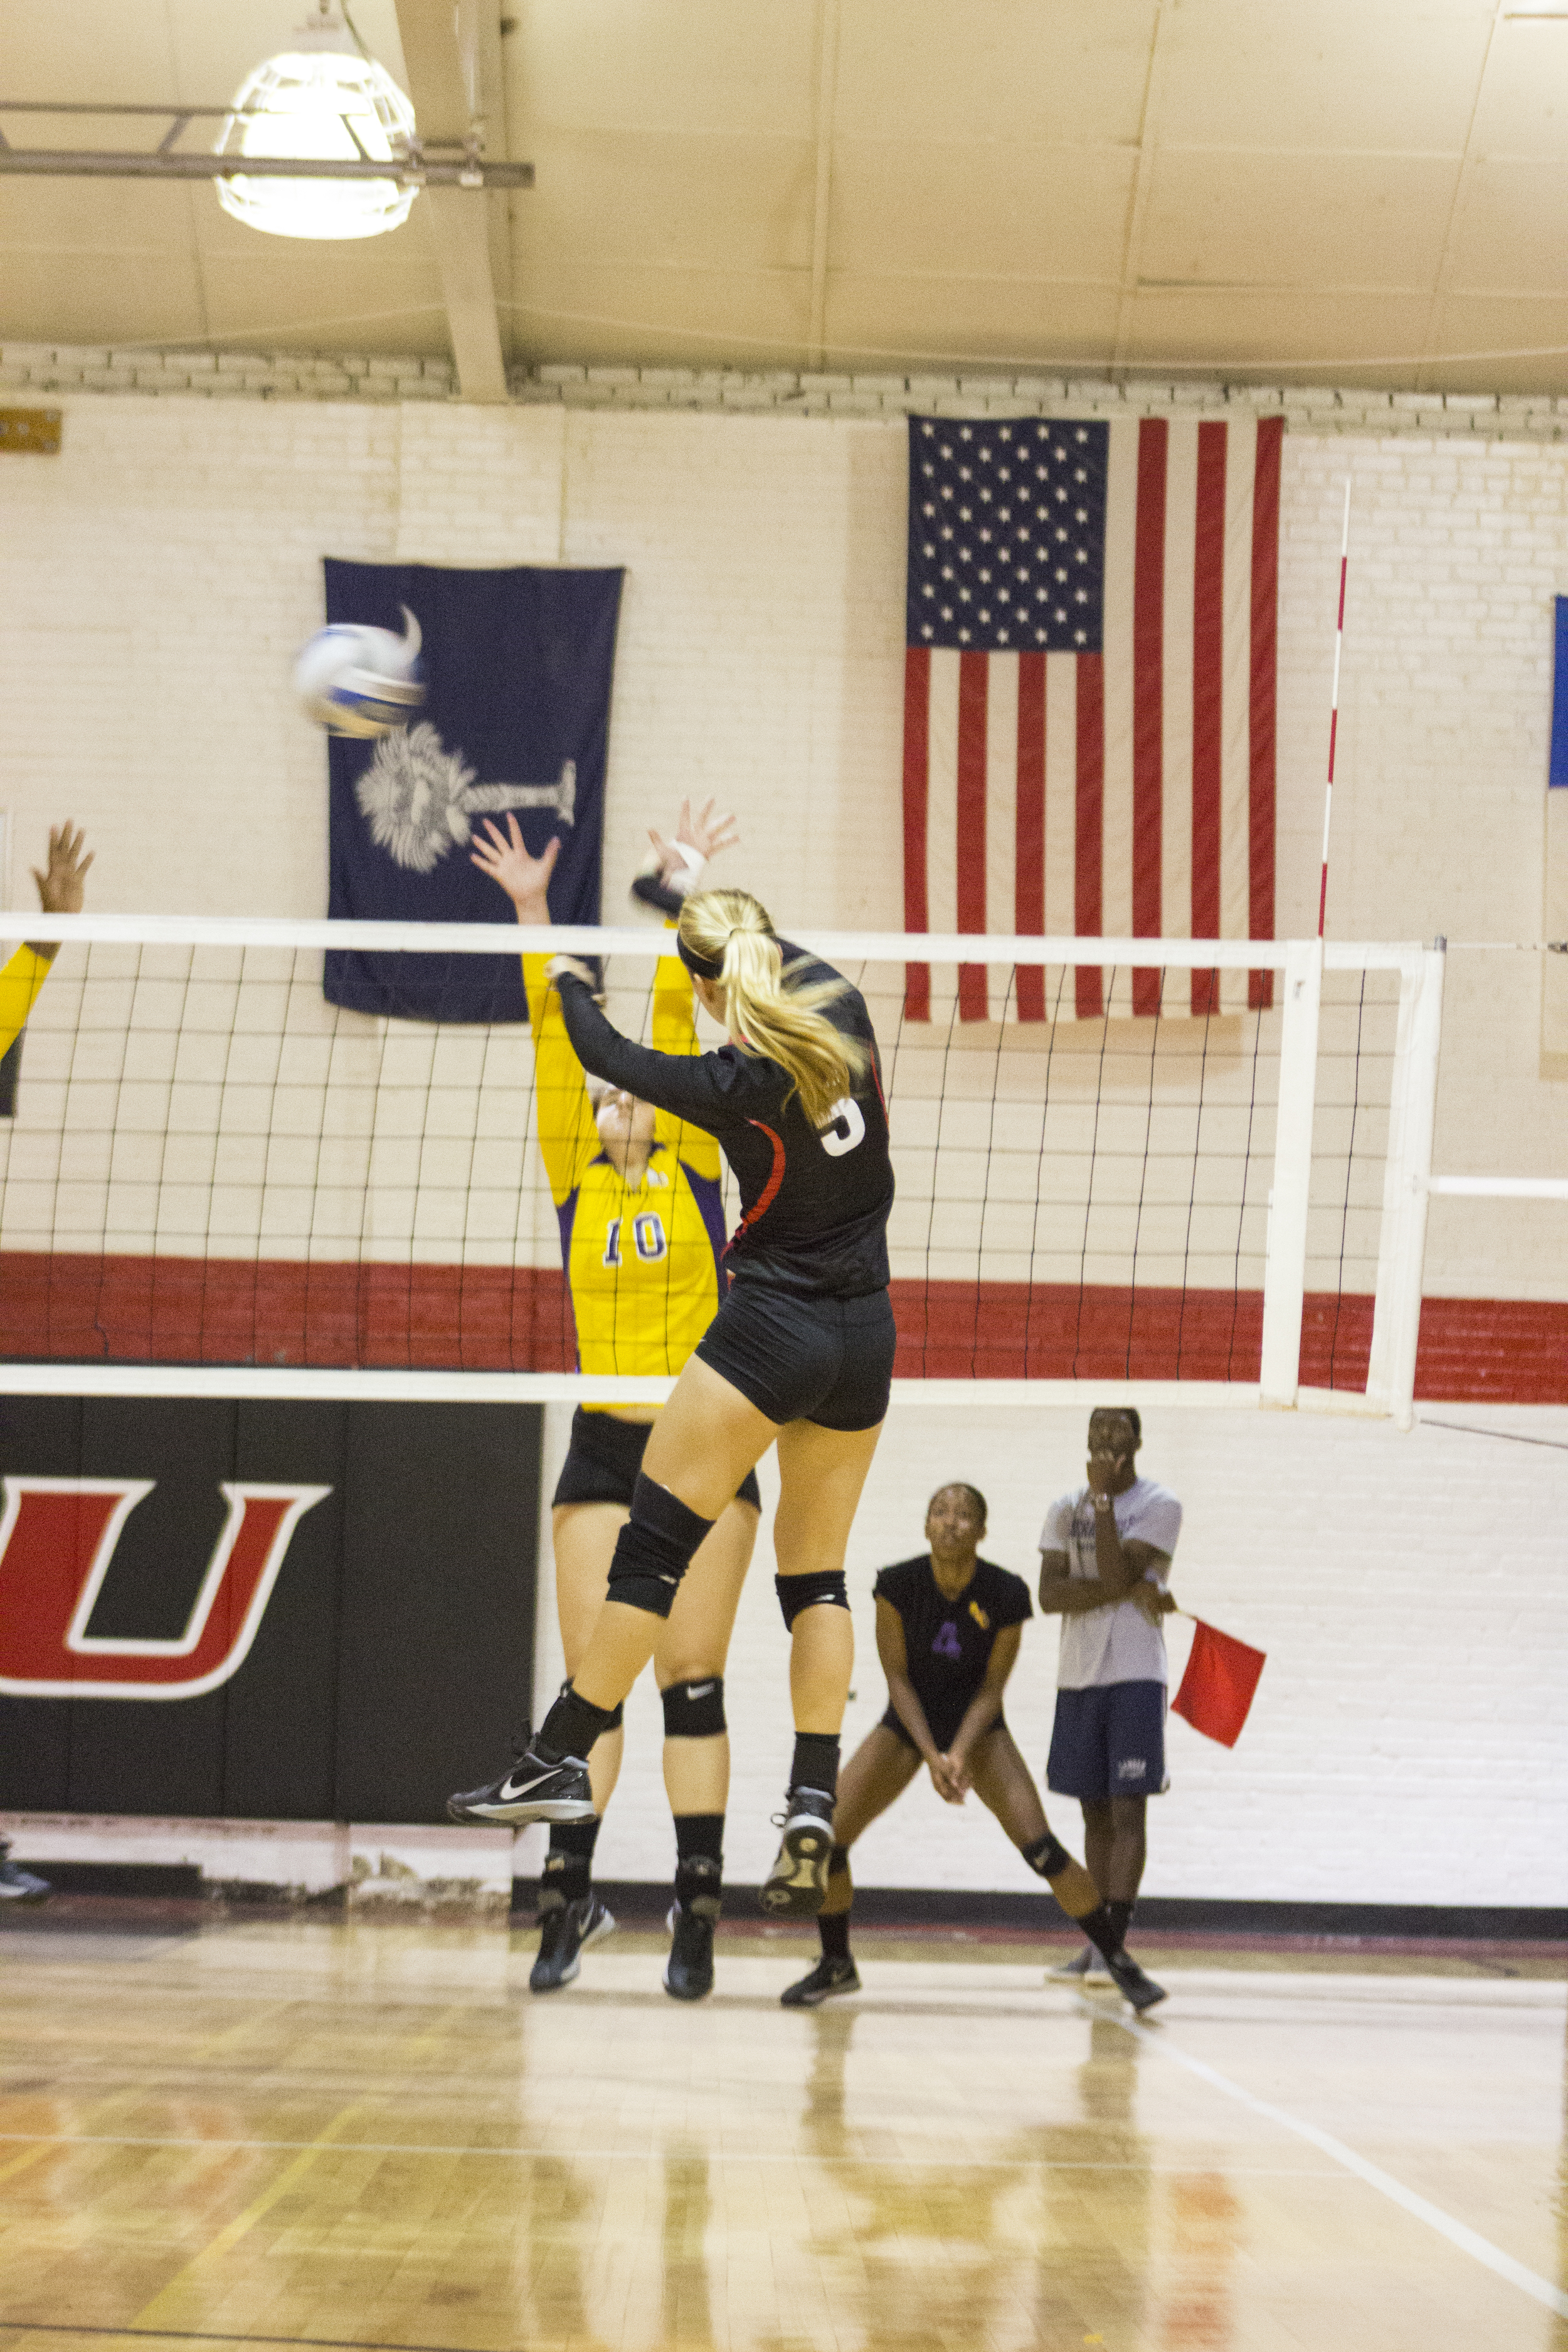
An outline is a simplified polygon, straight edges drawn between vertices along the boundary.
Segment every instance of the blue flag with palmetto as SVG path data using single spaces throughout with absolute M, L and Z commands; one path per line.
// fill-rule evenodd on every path
M 472 832 L 488 818 L 515 814 L 534 856 L 554 834 L 563 843 L 548 894 L 555 922 L 596 924 L 600 919 L 604 791 L 621 569 L 480 568 L 324 561 L 327 618 L 404 631 L 405 606 L 418 623 L 426 699 L 415 722 L 373 742 L 330 738 L 330 916 L 372 920 L 497 922 L 510 919 L 510 903 L 470 858 Z M 324 960 L 327 1000 L 357 1011 L 419 1020 L 468 1023 L 527 1021 L 527 1007 L 517 958 L 331 951 Z

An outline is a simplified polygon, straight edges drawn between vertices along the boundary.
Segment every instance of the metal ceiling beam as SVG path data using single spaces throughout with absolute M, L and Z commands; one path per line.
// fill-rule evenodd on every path
M 428 212 L 459 392 L 468 400 L 497 404 L 508 398 L 487 207 L 465 204 L 455 187 L 433 187 L 427 193 Z M 473 160 L 482 133 L 476 16 L 472 9 L 454 10 L 451 0 L 395 0 L 406 78 L 426 158 L 441 153 Z
M 24 150 L 0 145 L 0 176 L 96 177 L 187 181 L 239 177 L 353 181 L 395 181 L 442 193 L 441 202 L 461 203 L 457 191 L 526 188 L 533 184 L 531 164 L 491 163 L 464 158 L 420 156 L 405 162 L 225 156 L 161 152 Z

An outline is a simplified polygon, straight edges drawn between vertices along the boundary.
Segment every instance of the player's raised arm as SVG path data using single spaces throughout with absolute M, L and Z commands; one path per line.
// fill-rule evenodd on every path
M 85 875 L 93 861 L 93 853 L 84 853 L 84 833 L 68 821 L 50 830 L 48 854 L 44 870 L 32 869 L 42 908 L 46 913 L 80 913 L 85 895 Z M 0 973 L 0 1054 L 7 1052 L 23 1028 L 58 951 L 58 941 L 29 941 L 12 956 Z

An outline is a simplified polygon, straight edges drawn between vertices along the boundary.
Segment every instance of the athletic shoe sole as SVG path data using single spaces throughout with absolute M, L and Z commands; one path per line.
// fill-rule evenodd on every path
M 831 1824 L 810 1813 L 792 1817 L 784 1829 L 779 1853 L 760 1895 L 761 1907 L 774 1916 L 816 1917 L 826 1895 L 828 1861 L 832 1846 Z
M 555 1823 L 574 1822 L 594 1818 L 596 1811 L 592 1801 L 564 1798 L 484 1802 L 462 1802 L 456 1798 L 447 1800 L 447 1812 L 454 1821 L 489 1825 L 518 1826 L 538 1822 Z
M 1046 1972 L 1047 1980 L 1080 1984 L 1088 1982 L 1108 1984 L 1111 1981 L 1110 1973 L 1097 1955 L 1093 1963 L 1086 1967 L 1072 1963 L 1066 1963 L 1048 1969 Z

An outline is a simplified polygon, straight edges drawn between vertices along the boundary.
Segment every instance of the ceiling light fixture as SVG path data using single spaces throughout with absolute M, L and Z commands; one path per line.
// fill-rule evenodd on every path
M 272 235 L 322 240 L 361 239 L 397 228 L 407 216 L 418 187 L 415 114 L 407 97 L 368 51 L 333 0 L 317 0 L 310 22 L 297 29 L 294 47 L 258 66 L 237 90 L 215 152 L 219 155 L 317 162 L 385 162 L 395 167 L 392 177 L 346 181 L 237 174 L 217 181 L 218 198 L 225 210 L 248 226 Z

